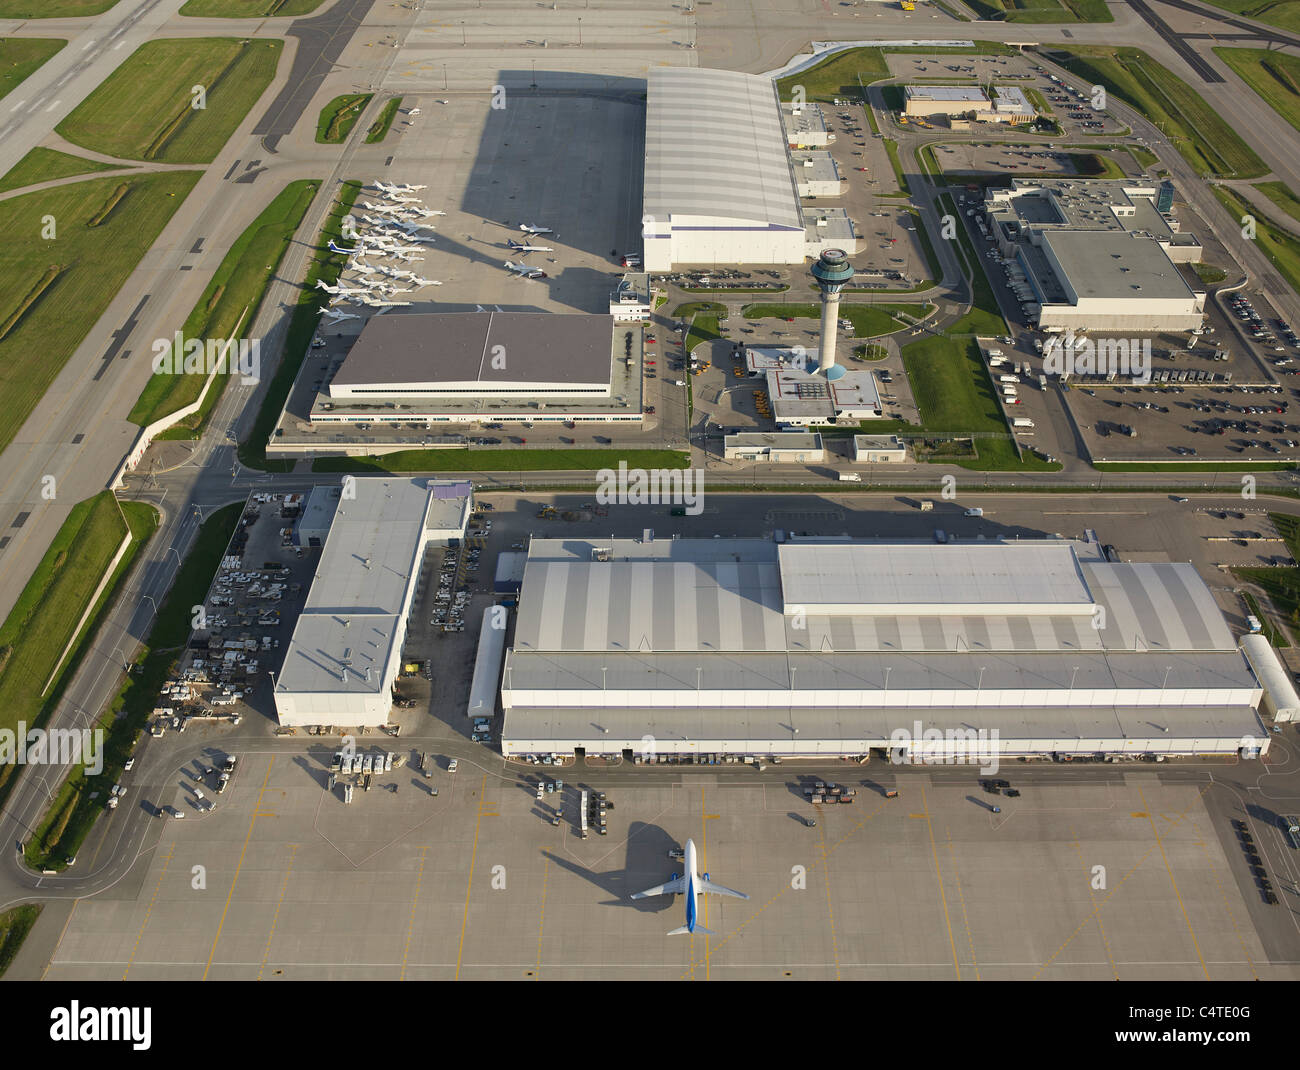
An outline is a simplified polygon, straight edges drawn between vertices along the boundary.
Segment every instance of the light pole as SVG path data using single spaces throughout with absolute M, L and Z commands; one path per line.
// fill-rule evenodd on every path
M 461 20 L 460 24 L 462 29 L 462 46 L 467 48 L 467 34 L 464 20 Z
M 579 16 L 577 20 L 578 38 L 578 46 L 582 47 L 581 23 L 582 19 Z

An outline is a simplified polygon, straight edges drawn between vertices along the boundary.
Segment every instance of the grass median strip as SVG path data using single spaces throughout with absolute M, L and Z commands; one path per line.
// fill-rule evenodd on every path
M 298 180 L 287 184 L 230 248 L 214 276 L 182 327 L 183 339 L 201 341 L 208 339 L 229 341 L 232 354 L 236 349 L 234 334 L 242 322 L 245 335 L 256 317 L 257 311 L 274 274 L 315 195 L 320 181 Z M 143 427 L 196 401 L 207 378 L 207 368 L 182 374 L 174 372 L 186 359 L 185 352 L 176 352 L 174 342 L 170 354 L 171 368 L 152 375 L 128 419 Z M 168 438 L 197 438 L 231 373 L 220 371 L 200 410 L 160 436 Z M 235 356 L 227 354 L 227 367 L 239 364 Z
M 372 98 L 374 94 L 349 94 L 336 97 L 323 108 L 318 121 L 316 139 L 318 143 L 338 144 L 343 142 Z
M 63 48 L 68 41 L 55 39 L 10 37 L 0 40 L 0 99 L 2 99 Z M 4 14 L 5 3 L 0 0 L 0 18 L 16 18 L 29 16 Z
M 1185 82 L 1138 49 L 1100 46 L 1074 46 L 1067 49 L 1053 48 L 1049 55 L 1073 73 L 1099 85 L 1140 112 L 1159 128 L 1199 174 L 1223 177 L 1251 178 L 1265 174 L 1268 168 L 1226 120 Z
M 117 157 L 175 163 L 210 163 L 273 79 L 283 42 L 226 38 L 179 38 L 145 42 L 55 128 L 70 142 Z M 204 90 L 201 96 L 193 91 L 196 85 Z
M 1243 221 L 1248 218 L 1253 220 L 1256 244 L 1273 263 L 1294 289 L 1300 292 L 1300 237 L 1262 213 L 1232 190 L 1222 186 L 1214 186 L 1214 193 L 1242 227 L 1246 225 Z
M 150 507 L 134 503 L 119 503 L 110 491 L 77 504 L 60 529 L 0 629 L 0 728 L 15 729 L 20 720 L 31 727 L 44 722 L 93 636 L 98 616 L 111 598 L 141 546 L 157 526 L 157 513 Z M 133 539 L 81 631 L 76 630 L 127 532 Z M 16 765 L 0 764 L 0 799 L 4 796 Z M 71 657 L 62 657 L 70 642 L 74 644 Z M 50 681 L 57 665 L 59 674 Z
M 346 255 L 329 251 L 328 242 L 340 240 L 343 219 L 350 211 L 361 188 L 360 181 L 344 181 L 322 228 L 290 321 L 283 350 L 275 364 L 275 372 L 260 403 L 257 416 L 249 436 L 238 448 L 239 459 L 246 466 L 281 472 L 292 470 L 295 461 L 267 460 L 266 448 L 317 329 L 322 311 L 330 298 L 315 285 L 318 280 L 331 284 L 337 280 L 347 259 Z M 269 354 L 263 354 L 264 361 L 271 359 Z
M 142 653 L 137 657 L 119 693 L 93 727 L 102 728 L 105 734 L 102 772 L 91 776 L 80 766 L 61 782 L 47 811 L 24 847 L 25 860 L 35 868 L 64 869 L 66 857 L 74 857 L 96 820 L 104 810 L 111 786 L 119 781 L 123 767 L 156 704 L 157 698 L 190 634 L 192 607 L 202 602 L 244 507 L 240 502 L 214 512 L 203 525 L 160 606 Z
M 382 142 L 386 136 L 401 104 L 402 98 L 398 96 L 389 99 L 384 105 L 379 116 L 369 128 L 365 140 L 366 145 Z

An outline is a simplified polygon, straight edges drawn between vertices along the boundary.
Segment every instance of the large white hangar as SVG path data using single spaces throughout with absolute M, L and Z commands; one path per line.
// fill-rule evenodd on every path
M 641 541 L 532 540 L 524 574 L 517 627 L 502 679 L 504 754 L 567 753 L 611 754 L 894 755 L 905 760 L 991 749 L 1004 756 L 1255 754 L 1268 749 L 1268 735 L 1257 713 L 1263 691 L 1205 584 L 1189 563 L 1107 563 L 1095 543 L 1064 540 L 960 543 L 648 539 Z
M 473 506 L 472 485 L 464 481 L 392 477 L 349 478 L 344 482 L 306 603 L 296 625 L 273 694 L 279 724 L 291 726 L 328 725 L 343 727 L 374 727 L 388 722 L 407 624 L 426 548 L 463 537 Z
M 678 264 L 799 264 L 805 259 L 805 233 L 774 82 L 771 78 L 729 71 L 676 67 L 655 67 L 648 75 L 643 232 L 645 270 L 663 273 Z

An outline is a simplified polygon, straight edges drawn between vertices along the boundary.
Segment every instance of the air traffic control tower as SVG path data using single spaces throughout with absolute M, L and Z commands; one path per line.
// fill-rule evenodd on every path
M 835 363 L 835 351 L 838 327 L 839 294 L 842 287 L 852 279 L 855 273 L 843 249 L 825 249 L 810 270 L 820 287 L 822 304 L 820 348 L 818 370 L 830 381 L 835 381 L 845 375 L 845 369 Z

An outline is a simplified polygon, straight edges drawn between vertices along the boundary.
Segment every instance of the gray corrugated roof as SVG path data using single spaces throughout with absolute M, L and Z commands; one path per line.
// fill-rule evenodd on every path
M 649 71 L 644 182 L 644 213 L 657 219 L 686 216 L 719 217 L 744 223 L 802 230 L 798 200 L 791 173 L 774 84 L 770 78 L 729 71 L 657 66 Z
M 451 386 L 461 384 L 505 385 L 515 383 L 609 384 L 611 375 L 614 320 L 608 315 L 507 312 L 392 314 L 370 317 L 332 381 L 333 386 L 399 385 L 427 383 Z M 505 360 L 493 360 L 500 353 Z
M 705 751 L 709 742 L 743 746 L 748 742 L 792 740 L 791 727 L 799 727 L 799 740 L 827 740 L 828 747 L 841 740 L 868 740 L 868 746 L 886 746 L 893 732 L 902 729 L 914 734 L 916 720 L 926 729 L 997 731 L 1001 741 L 1075 739 L 1080 750 L 1099 749 L 1102 740 L 1126 740 L 1144 748 L 1164 749 L 1181 741 L 1197 741 L 1203 750 L 1213 741 L 1227 741 L 1233 750 L 1238 740 L 1268 738 L 1258 718 L 1249 706 L 1218 705 L 1187 707 L 1153 706 L 1093 707 L 949 708 L 871 709 L 836 707 L 791 708 L 787 707 L 753 708 L 738 706 L 696 708 L 640 707 L 621 709 L 515 707 L 506 713 L 502 740 L 566 741 L 605 738 L 639 740 L 648 735 L 666 741 L 697 741 Z

